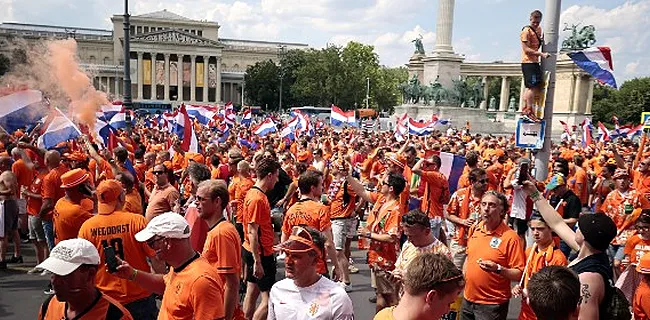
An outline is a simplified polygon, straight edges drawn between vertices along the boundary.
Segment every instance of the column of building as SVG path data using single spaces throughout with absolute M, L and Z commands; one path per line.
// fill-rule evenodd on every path
M 508 77 L 506 76 L 502 76 L 501 91 L 500 96 L 499 111 L 507 111 L 507 109 L 509 101 L 509 84 L 510 82 Z

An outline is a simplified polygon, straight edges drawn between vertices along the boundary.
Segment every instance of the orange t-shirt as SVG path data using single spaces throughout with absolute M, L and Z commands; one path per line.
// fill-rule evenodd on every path
M 650 208 L 650 201 L 635 190 L 629 190 L 626 195 L 621 194 L 618 190 L 614 190 L 607 196 L 600 209 L 611 218 L 617 226 L 618 234 L 612 242 L 615 245 L 625 245 L 626 241 L 634 234 L 634 221 L 632 221 L 633 214 L 625 214 L 625 206 L 630 206 L 634 209 L 640 208 L 645 209 Z
M 454 215 L 462 219 L 474 218 L 478 222 L 480 215 L 480 206 L 481 198 L 473 196 L 470 188 L 466 188 L 456 191 L 452 196 L 446 211 L 450 215 Z M 455 225 L 455 230 L 452 239 L 457 242 L 461 246 L 467 246 L 467 239 L 468 227 L 461 225 Z
M 526 287 L 531 276 L 543 268 L 550 265 L 567 266 L 567 261 L 566 256 L 558 249 L 557 249 L 552 245 L 541 251 L 536 249 L 530 260 L 528 258 L 530 255 L 533 247 L 527 248 L 525 253 L 526 259 L 529 262 L 524 271 L 525 275 L 524 282 L 524 287 Z M 522 303 L 519 316 L 519 320 L 536 320 L 537 318 L 529 304 L 526 301 L 526 299 L 522 299 Z
M 136 177 L 138 181 L 145 181 L 145 174 L 147 170 L 147 165 L 144 163 L 140 162 L 135 164 L 134 169 L 136 173 L 137 177 Z
M 261 256 L 269 256 L 273 254 L 274 234 L 273 226 L 271 220 L 270 205 L 266 195 L 257 187 L 252 187 L 246 195 L 244 200 L 243 219 L 243 225 L 245 237 L 243 246 L 247 251 L 252 252 L 251 245 L 247 236 L 248 225 L 254 223 L 259 226 L 258 239 L 260 252 Z
M 251 189 L 255 182 L 249 177 L 240 177 L 239 181 L 234 192 L 234 199 L 238 201 L 236 211 L 236 223 L 243 223 L 244 201 L 246 196 L 249 190 Z
M 65 191 L 61 187 L 61 183 L 60 176 L 64 173 L 68 171 L 68 168 L 62 164 L 55 169 L 48 172 L 43 179 L 42 186 L 42 192 L 41 190 L 42 199 L 52 199 L 56 205 L 57 201 L 65 196 Z M 46 215 L 45 220 L 50 220 L 52 216 L 52 211 Z
M 233 224 L 223 219 L 209 230 L 203 248 L 202 255 L 217 271 L 222 282 L 225 283 L 225 279 L 222 275 L 229 274 L 234 274 L 239 275 L 241 272 L 242 261 L 241 246 L 241 241 L 237 230 Z
M 89 308 L 89 310 L 75 320 L 99 320 L 108 319 L 133 320 L 133 318 L 128 310 L 119 303 L 105 294 L 100 293 L 97 298 Z M 40 308 L 38 319 L 41 320 L 56 320 L 67 319 L 66 311 L 67 309 L 67 303 L 58 301 L 55 295 L 50 295 L 43 304 L 47 304 L 46 308 Z M 47 310 L 45 314 L 41 314 L 43 310 Z M 109 311 L 111 316 L 109 318 Z
M 485 228 L 484 223 L 482 222 L 470 229 L 467 247 L 467 256 L 465 266 L 466 282 L 464 296 L 468 301 L 479 304 L 501 304 L 507 302 L 511 297 L 511 281 L 501 275 L 491 272 L 484 271 L 479 265 L 478 260 L 490 260 L 506 268 L 524 270 L 526 259 L 521 241 L 517 233 L 502 222 L 494 231 L 490 232 Z
M 180 197 L 180 195 L 176 188 L 170 184 L 159 190 L 157 185 L 152 192 L 149 200 L 145 215 L 148 221 L 161 214 L 172 211 L 176 202 Z
M 141 215 L 143 215 L 142 200 L 140 193 L 135 188 L 125 196 L 125 202 L 123 207 L 123 211 L 125 211 Z
M 38 216 L 39 213 L 42 206 L 42 198 L 27 197 L 27 214 L 34 216 Z M 28 191 L 35 194 L 42 194 L 42 188 L 43 180 L 46 175 L 47 174 L 43 172 L 39 172 L 31 184 L 28 185 Z
M 435 171 L 424 171 L 421 177 L 422 181 L 426 182 L 424 195 L 420 209 L 430 217 L 428 218 L 439 217 L 444 217 L 443 208 L 443 204 L 450 202 L 450 193 L 448 180 L 442 173 Z
M 56 203 L 54 208 L 53 221 L 55 237 L 55 244 L 56 244 L 64 240 L 76 238 L 83 223 L 92 217 L 92 213 L 85 209 L 79 204 L 75 204 L 71 202 L 66 198 L 61 198 Z
M 650 319 L 650 284 L 642 280 L 640 284 L 637 288 L 634 296 L 633 305 L 633 314 L 635 320 L 646 320 Z
M 650 252 L 650 240 L 644 240 L 637 234 L 630 237 L 625 245 L 624 252 L 625 255 L 629 256 L 630 263 L 635 265 L 638 264 L 642 256 Z
M 18 159 L 17 161 L 12 164 L 12 172 L 16 175 L 18 187 L 17 193 L 20 194 L 20 191 L 23 186 L 29 186 L 34 179 L 34 171 L 28 167 L 22 159 Z
M 330 202 L 329 204 L 330 208 L 330 219 L 340 219 L 347 218 L 351 217 L 354 211 L 355 207 L 355 203 L 356 195 L 352 189 L 348 184 L 347 187 L 347 192 L 349 196 L 348 204 L 344 203 L 344 197 L 345 189 L 342 187 L 347 184 L 345 184 L 345 177 L 343 180 L 333 181 L 332 184 L 339 184 L 339 188 L 338 190 L 332 199 L 328 198 Z
M 170 271 L 163 277 L 165 284 L 165 289 L 158 317 L 158 320 L 167 320 L 218 319 L 225 317 L 225 310 L 223 306 L 224 297 L 223 294 L 223 283 L 219 280 L 219 276 L 216 269 L 203 257 L 198 254 L 184 265 L 176 269 L 170 266 Z
M 635 181 L 634 182 L 634 187 L 637 191 L 646 196 L 646 198 L 650 198 L 650 174 L 645 174 L 639 173 L 636 177 Z
M 84 222 L 79 231 L 78 237 L 85 239 L 94 244 L 98 251 L 101 259 L 100 265 L 105 265 L 104 247 L 113 247 L 117 256 L 129 263 L 133 268 L 148 272 L 150 268 L 146 257 L 153 257 L 156 253 L 144 242 L 135 241 L 135 234 L 145 228 L 147 223 L 144 216 L 124 211 L 116 211 L 109 214 L 98 214 Z M 151 293 L 139 286 L 135 282 L 120 278 L 110 273 L 103 267 L 98 269 L 95 280 L 98 288 L 105 294 L 124 304 L 148 297 Z
M 399 239 L 401 232 L 399 225 L 401 220 L 401 208 L 398 200 L 388 203 L 385 197 L 376 193 L 372 193 L 371 197 L 375 202 L 374 206 L 367 219 L 367 227 L 370 232 L 386 235 L 391 235 L 395 241 L 391 243 L 371 240 L 369 245 L 368 258 L 368 263 L 371 268 L 389 271 L 394 269 L 399 249 Z
M 282 233 L 287 235 L 291 234 L 292 228 L 296 226 L 305 225 L 322 232 L 332 227 L 331 224 L 328 207 L 310 199 L 301 199 L 290 207 L 285 214 L 282 227 Z M 323 252 L 317 264 L 317 271 L 321 274 L 327 274 L 327 269 L 325 259 L 326 252 Z
M 173 171 L 176 172 L 176 171 L 184 169 L 187 165 L 187 161 L 185 157 L 182 154 L 177 152 L 178 153 L 175 153 L 171 160 L 172 166 Z
M 569 179 L 568 184 L 569 188 L 577 195 L 583 205 L 587 204 L 589 195 L 588 190 L 588 178 L 585 170 L 576 166 L 576 171 L 574 175 Z M 582 187 L 578 187 L 578 183 L 582 184 Z
M 540 38 L 543 40 L 543 35 L 541 27 L 537 27 L 535 31 L 529 26 L 526 26 L 522 31 L 520 35 L 520 40 L 526 44 L 530 48 L 534 50 L 539 50 L 541 46 Z M 522 63 L 539 63 L 539 57 L 531 54 L 527 54 L 526 52 L 522 50 Z

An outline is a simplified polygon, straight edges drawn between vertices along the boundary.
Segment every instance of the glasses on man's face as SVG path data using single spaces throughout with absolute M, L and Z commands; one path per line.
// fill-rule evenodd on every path
M 151 248 L 155 248 L 154 247 L 158 241 L 159 242 L 161 240 L 166 239 L 162 237 L 155 237 L 146 241 L 147 245 Z

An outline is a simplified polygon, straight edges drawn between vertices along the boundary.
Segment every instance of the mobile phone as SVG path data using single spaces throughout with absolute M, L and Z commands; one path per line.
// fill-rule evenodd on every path
M 104 247 L 104 255 L 107 267 L 108 267 L 108 272 L 113 273 L 117 271 L 118 262 L 116 256 L 115 250 L 113 247 L 109 246 L 108 247 Z
M 517 180 L 517 184 L 523 186 L 524 180 L 525 182 L 528 178 L 529 165 L 528 162 L 522 162 L 520 165 Z

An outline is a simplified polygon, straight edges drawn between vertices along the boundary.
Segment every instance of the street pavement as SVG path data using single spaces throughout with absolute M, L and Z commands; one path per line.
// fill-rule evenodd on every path
M 31 275 L 26 273 L 36 264 L 34 251 L 31 245 L 21 245 L 25 264 L 10 264 L 8 270 L 0 270 L 0 320 L 13 320 L 36 319 L 42 302 L 46 297 L 43 292 L 49 281 L 49 276 Z M 359 273 L 351 275 L 352 289 L 349 294 L 354 306 L 355 318 L 363 320 L 372 319 L 375 313 L 375 305 L 367 300 L 375 294 L 370 286 L 370 272 L 365 261 L 365 251 L 353 250 L 353 257 L 356 266 L 360 269 Z M 520 308 L 520 300 L 512 299 L 510 305 L 509 319 L 516 319 Z M 284 278 L 283 262 L 279 260 L 278 279 Z M 12 253 L 14 249 L 10 248 L 7 252 Z M 353 248 L 356 248 L 356 243 L 352 243 Z

